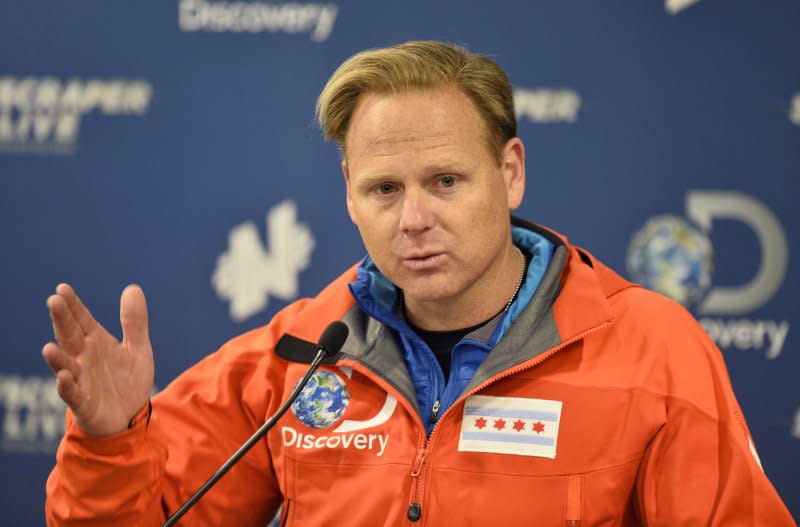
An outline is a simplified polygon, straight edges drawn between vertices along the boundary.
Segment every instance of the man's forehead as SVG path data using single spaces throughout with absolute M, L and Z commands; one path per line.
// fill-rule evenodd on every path
M 391 131 L 371 138 L 364 146 L 370 152 L 392 149 L 395 147 L 404 148 L 439 148 L 451 145 L 453 141 L 453 134 L 446 131 L 433 131 L 421 127 L 415 130 L 401 130 Z
M 440 166 L 451 165 L 458 159 L 465 157 L 473 157 L 477 148 L 482 148 L 482 142 L 479 137 L 469 139 L 454 133 L 435 133 L 421 129 L 420 133 L 390 133 L 377 136 L 368 140 L 354 141 L 348 157 L 351 163 L 365 164 L 373 166 L 377 163 L 381 165 L 383 160 L 389 160 L 393 158 L 404 159 L 411 156 L 418 161 Z
M 449 86 L 440 87 L 397 94 L 368 93 L 363 95 L 355 110 L 346 139 L 347 151 L 357 150 L 364 154 L 378 155 L 382 152 L 392 152 L 404 149 L 438 149 L 483 139 L 484 125 L 473 104 L 459 89 Z

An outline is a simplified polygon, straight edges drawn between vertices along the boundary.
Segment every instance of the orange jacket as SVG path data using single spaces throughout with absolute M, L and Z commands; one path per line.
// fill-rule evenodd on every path
M 721 354 L 688 313 L 669 300 L 628 283 L 592 257 L 563 241 L 556 249 L 551 266 L 532 301 L 480 367 L 463 395 L 442 415 L 428 438 L 401 353 L 390 331 L 357 307 L 347 286 L 357 276 L 354 266 L 315 297 L 292 303 L 264 327 L 240 336 L 180 376 L 153 399 L 149 422 L 142 411 L 132 429 L 108 438 L 87 437 L 68 417 L 67 430 L 47 485 L 47 525 L 158 526 L 185 501 L 278 407 L 306 369 L 315 341 L 330 320 L 343 319 L 351 332 L 336 362 L 323 366 L 302 399 L 179 523 L 194 526 L 265 526 L 282 503 L 281 525 L 309 527 L 328 525 L 369 526 L 556 526 L 645 525 L 796 526 L 759 465 L 743 416 L 733 394 Z

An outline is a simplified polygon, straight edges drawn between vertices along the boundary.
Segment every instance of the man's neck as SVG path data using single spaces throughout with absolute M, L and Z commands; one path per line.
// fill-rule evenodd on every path
M 525 260 L 517 248 L 510 242 L 494 271 L 488 271 L 489 275 L 478 278 L 484 282 L 481 287 L 471 288 L 469 292 L 449 298 L 432 301 L 420 301 L 407 297 L 403 299 L 406 318 L 415 326 L 427 330 L 438 331 L 459 329 L 476 325 L 493 317 L 508 307 L 509 302 L 517 293 L 522 280 L 524 280 Z

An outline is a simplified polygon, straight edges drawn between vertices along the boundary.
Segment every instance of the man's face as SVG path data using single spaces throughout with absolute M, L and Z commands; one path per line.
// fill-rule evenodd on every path
M 351 219 L 357 226 L 368 252 L 382 273 L 404 291 L 406 306 L 434 303 L 443 306 L 465 305 L 486 300 L 498 288 L 499 270 L 509 265 L 510 245 L 509 211 L 519 206 L 524 192 L 524 151 L 520 139 L 512 139 L 505 145 L 500 166 L 487 147 L 485 126 L 471 100 L 455 87 L 442 87 L 399 95 L 364 94 L 353 115 L 346 140 L 346 158 L 342 164 L 347 186 L 347 205 Z M 512 268 L 520 269 L 517 259 Z

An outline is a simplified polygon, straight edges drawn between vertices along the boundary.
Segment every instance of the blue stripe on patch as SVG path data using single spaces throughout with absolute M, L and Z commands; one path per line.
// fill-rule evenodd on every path
M 497 442 L 514 443 L 532 444 L 548 446 L 553 446 L 555 443 L 555 439 L 551 437 L 545 437 L 486 432 L 462 432 L 462 438 L 466 440 L 476 440 Z

